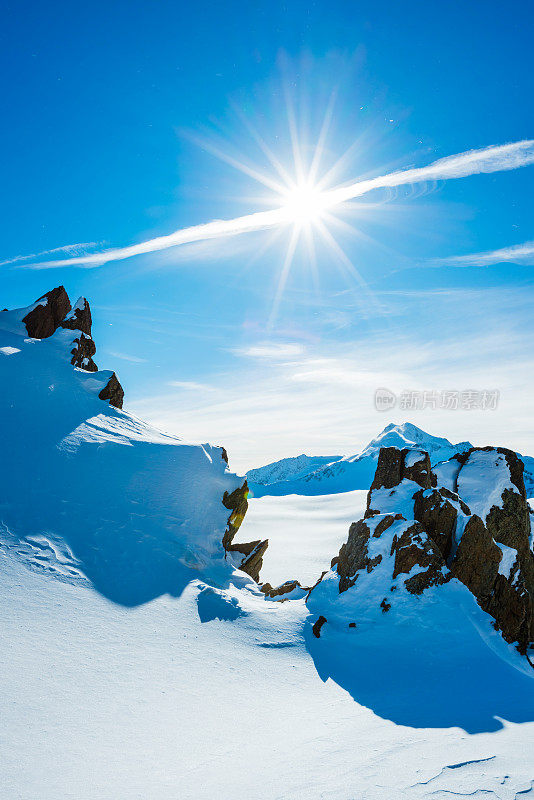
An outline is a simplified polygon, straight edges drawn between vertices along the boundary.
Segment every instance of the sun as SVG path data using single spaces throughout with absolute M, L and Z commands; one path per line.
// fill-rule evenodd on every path
M 284 211 L 288 222 L 292 222 L 300 226 L 313 224 L 321 219 L 329 205 L 329 193 L 321 189 L 311 181 L 307 180 L 293 186 L 283 193 L 282 198 L 283 203 L 282 207 Z

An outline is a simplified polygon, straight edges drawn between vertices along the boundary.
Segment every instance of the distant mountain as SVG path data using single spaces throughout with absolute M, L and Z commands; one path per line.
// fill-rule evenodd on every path
M 332 456 L 318 456 L 314 457 L 301 454 L 300 456 L 285 458 L 262 467 L 250 470 L 247 474 L 249 485 L 252 483 L 264 486 L 275 484 L 286 481 L 295 481 L 315 471 L 324 466 L 341 460 L 342 456 L 338 455 Z
M 344 457 L 319 457 L 301 456 L 285 459 L 248 472 L 247 477 L 253 496 L 297 494 L 302 495 L 314 495 L 333 494 L 360 489 L 368 489 L 373 479 L 380 449 L 384 447 L 412 448 L 429 452 L 432 465 L 448 459 L 456 453 L 468 451 L 473 446 L 468 441 L 454 444 L 445 438 L 433 436 L 409 422 L 398 425 L 390 424 L 358 454 Z

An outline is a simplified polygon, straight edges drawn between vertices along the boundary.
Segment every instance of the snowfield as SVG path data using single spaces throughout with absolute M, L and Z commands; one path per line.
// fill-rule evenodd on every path
M 2 689 L 0 742 L 3 797 L 21 800 L 169 800 L 311 800 L 385 800 L 407 798 L 493 797 L 520 800 L 534 794 L 532 754 L 534 708 L 531 679 L 498 657 L 506 646 L 496 634 L 487 644 L 470 621 L 450 635 L 450 629 L 403 643 L 402 636 L 387 640 L 395 628 L 383 628 L 375 635 L 354 635 L 351 642 L 311 637 L 304 602 L 266 603 L 246 578 L 222 595 L 191 580 L 179 598 L 164 596 L 131 609 L 111 602 L 90 587 L 54 579 L 44 570 L 33 572 L 4 550 L 1 561 L 1 594 L 4 644 L 0 653 Z M 483 612 L 478 621 L 487 636 Z
M 304 586 L 312 586 L 319 578 L 322 572 L 328 570 L 333 556 L 339 552 L 340 547 L 346 540 L 350 524 L 362 516 L 366 506 L 367 492 L 359 490 L 340 494 L 315 496 L 288 495 L 279 497 L 266 496 L 259 499 L 249 499 L 249 508 L 243 530 L 250 539 L 269 539 L 269 546 L 265 555 L 261 578 L 275 586 L 289 579 L 297 579 Z

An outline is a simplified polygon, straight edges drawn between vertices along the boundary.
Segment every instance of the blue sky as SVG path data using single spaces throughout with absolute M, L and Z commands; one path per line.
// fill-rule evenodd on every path
M 303 155 L 310 159 L 333 90 L 337 93 L 320 173 L 353 146 L 337 177 L 343 183 L 428 164 L 451 154 L 532 138 L 532 8 L 526 3 L 327 2 L 310 3 L 169 3 L 16 4 L 6 11 L 2 32 L 3 178 L 1 261 L 69 245 L 93 243 L 75 253 L 127 246 L 216 218 L 232 218 L 268 208 L 268 191 L 208 151 L 216 147 L 235 159 L 267 172 L 270 167 L 249 130 L 252 125 L 288 169 L 293 168 L 286 97 L 294 108 Z M 1 306 L 23 305 L 62 282 L 73 299 L 82 293 L 92 302 L 99 366 L 115 368 L 125 386 L 128 408 L 187 438 L 225 443 L 238 470 L 297 452 L 353 453 L 390 420 L 373 409 L 373 389 L 500 389 L 498 411 L 395 411 L 394 421 L 409 419 L 436 434 L 534 451 L 531 411 L 534 393 L 531 256 L 469 259 L 534 240 L 532 204 L 533 166 L 372 192 L 339 213 L 348 227 L 332 230 L 360 279 L 317 237 L 317 278 L 307 249 L 300 243 L 275 316 L 273 306 L 292 228 L 262 231 L 165 250 L 96 267 L 30 268 L 42 257 L 2 264 Z

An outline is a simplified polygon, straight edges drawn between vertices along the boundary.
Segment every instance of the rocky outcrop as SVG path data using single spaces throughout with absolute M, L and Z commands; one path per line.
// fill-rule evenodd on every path
M 97 372 L 98 368 L 93 358 L 96 352 L 96 346 L 92 338 L 92 316 L 88 301 L 84 297 L 80 297 L 73 308 L 64 286 L 59 286 L 45 294 L 34 303 L 31 309 L 22 319 L 30 337 L 35 338 L 49 338 L 60 328 L 78 333 L 73 339 L 71 352 L 71 365 L 89 372 Z M 100 399 L 108 401 L 111 406 L 122 409 L 124 396 L 124 390 L 114 372 L 99 395 Z
M 412 594 L 421 594 L 431 587 L 438 587 L 456 577 L 470 590 L 483 610 L 493 617 L 495 628 L 523 654 L 534 641 L 534 557 L 531 547 L 531 513 L 526 499 L 522 462 L 515 453 L 504 448 L 473 448 L 458 454 L 434 473 L 427 453 L 384 447 L 380 453 L 375 477 L 369 492 L 365 517 L 350 526 L 348 537 L 325 580 L 338 582 L 339 595 L 351 590 L 362 575 L 379 574 L 384 587 L 391 581 L 391 591 L 401 588 Z M 395 606 L 395 594 L 382 600 L 380 607 L 384 612 Z M 438 485 L 437 475 L 451 476 L 448 487 Z M 406 575 L 401 587 L 397 581 Z
M 124 391 L 114 371 L 108 382 L 98 395 L 101 400 L 108 400 L 110 405 L 120 409 L 123 407 Z
M 248 485 L 246 480 L 243 485 L 237 488 L 231 493 L 225 492 L 223 499 L 223 505 L 232 512 L 228 519 L 227 528 L 223 536 L 222 543 L 226 553 L 239 553 L 245 557 L 238 564 L 240 569 L 250 575 L 255 581 L 259 581 L 261 568 L 263 564 L 263 556 L 268 546 L 268 540 L 257 540 L 246 543 L 234 543 L 234 538 L 245 516 L 248 506 Z
M 270 599 L 282 602 L 290 598 L 285 595 L 290 595 L 292 600 L 293 599 L 304 597 L 311 589 L 311 587 L 303 587 L 298 580 L 289 580 L 274 588 L 269 582 L 263 583 L 260 587 L 261 591 Z
M 37 300 L 32 309 L 22 320 L 26 327 L 29 337 L 41 339 L 50 337 L 56 330 L 71 310 L 70 300 L 64 287 L 60 286 L 48 292 Z
M 89 304 L 85 297 L 80 297 L 76 304 L 62 320 L 59 324 L 64 328 L 83 332 L 85 335 L 90 337 L 92 334 L 92 318 Z

